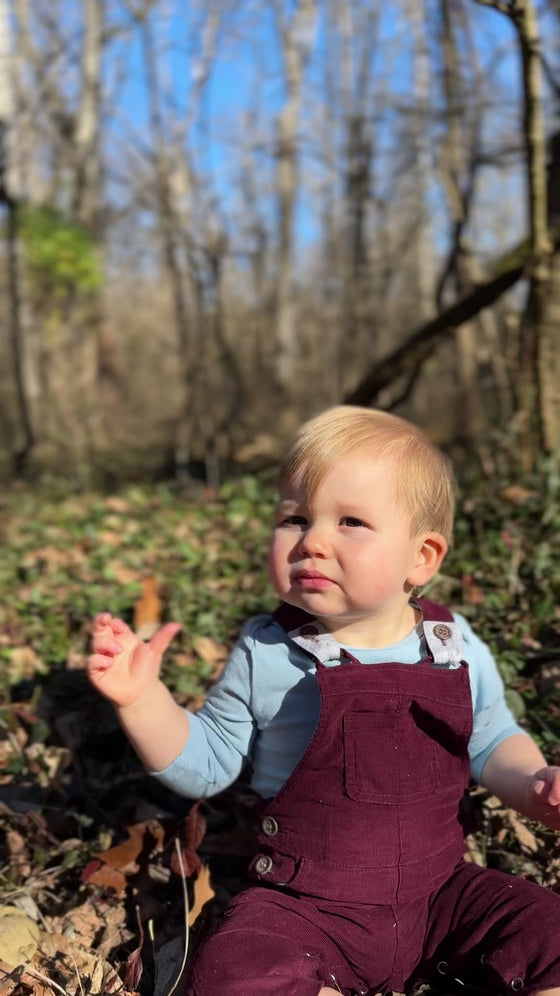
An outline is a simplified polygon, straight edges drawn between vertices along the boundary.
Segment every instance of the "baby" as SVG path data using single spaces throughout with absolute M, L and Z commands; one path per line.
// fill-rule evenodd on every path
M 120 620 L 105 612 L 95 620 L 89 679 L 114 704 L 125 732 L 148 769 L 167 786 L 192 799 L 213 795 L 231 784 L 249 760 L 259 804 L 259 847 L 250 865 L 252 884 L 233 901 L 217 930 L 196 952 L 187 983 L 188 996 L 321 996 L 409 990 L 423 983 L 470 986 L 492 993 L 560 994 L 560 896 L 524 880 L 465 862 L 461 802 L 472 776 L 509 805 L 555 829 L 560 829 L 560 768 L 548 766 L 535 742 L 515 723 L 504 700 L 503 686 L 490 652 L 460 615 L 414 594 L 438 572 L 451 540 L 454 502 L 452 473 L 445 457 L 412 424 L 384 412 L 344 405 L 325 411 L 301 427 L 280 468 L 278 507 L 269 550 L 270 578 L 282 604 L 275 613 L 250 620 L 204 706 L 193 716 L 178 706 L 159 677 L 162 654 L 180 626 L 170 622 L 145 644 Z

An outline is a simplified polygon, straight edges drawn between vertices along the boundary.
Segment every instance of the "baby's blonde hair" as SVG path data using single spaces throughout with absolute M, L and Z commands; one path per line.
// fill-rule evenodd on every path
M 293 480 L 300 472 L 307 499 L 311 501 L 326 473 L 339 461 L 351 455 L 362 453 L 366 459 L 390 461 L 394 469 L 397 501 L 409 516 L 411 535 L 434 531 L 440 533 L 450 543 L 452 539 L 454 507 L 454 480 L 450 462 L 438 448 L 433 445 L 419 429 L 402 418 L 383 411 L 355 406 L 338 406 L 326 410 L 301 426 L 286 454 L 280 468 L 280 482 Z

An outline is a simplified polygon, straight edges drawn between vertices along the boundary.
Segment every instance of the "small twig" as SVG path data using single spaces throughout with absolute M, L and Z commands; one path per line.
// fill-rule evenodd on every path
M 77 978 L 81 996 L 85 996 L 79 971 L 75 958 L 71 950 L 69 953 L 73 963 Z
M 189 911 L 188 894 L 186 881 L 186 877 L 179 840 L 175 837 L 175 848 L 180 868 L 183 894 L 184 912 L 185 944 L 183 958 L 175 983 L 165 996 L 172 996 L 178 985 L 184 970 L 187 959 L 189 940 Z
M 550 739 L 556 743 L 560 743 L 560 739 L 542 718 L 537 714 L 531 716 L 531 720 L 536 722 L 547 735 Z
M 26 760 L 24 749 L 17 739 L 17 738 L 9 728 L 7 723 L 2 719 L 0 719 L 0 726 L 3 730 L 7 739 L 8 739 L 16 754 L 22 759 Z
M 519 575 L 519 570 L 523 560 L 522 540 L 521 536 L 517 535 L 513 538 L 512 544 L 510 561 L 508 569 L 508 592 L 513 595 L 520 594 L 524 591 L 524 586 Z
M 38 979 L 59 992 L 64 996 L 70 996 L 67 990 L 60 986 L 60 985 L 30 966 L 26 966 L 25 971 L 28 974 Z

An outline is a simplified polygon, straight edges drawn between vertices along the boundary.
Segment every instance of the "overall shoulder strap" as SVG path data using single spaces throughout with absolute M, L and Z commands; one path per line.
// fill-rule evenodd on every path
M 341 656 L 341 648 L 336 639 L 319 623 L 317 619 L 301 609 L 282 603 L 273 614 L 272 618 L 284 629 L 288 637 L 319 663 L 324 663 L 328 661 L 339 660 Z
M 435 664 L 445 664 L 458 667 L 464 659 L 464 643 L 460 628 L 449 609 L 427 599 L 417 598 L 416 602 L 422 613 L 422 622 L 427 648 Z

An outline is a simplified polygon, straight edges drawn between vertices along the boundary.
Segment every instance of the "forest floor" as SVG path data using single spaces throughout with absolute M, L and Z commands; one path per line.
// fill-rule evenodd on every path
M 121 615 L 147 638 L 162 621 L 179 620 L 183 628 L 166 655 L 163 676 L 179 702 L 192 709 L 200 707 L 246 617 L 275 605 L 266 580 L 266 546 L 273 505 L 273 491 L 266 479 L 248 477 L 223 487 L 220 495 L 186 495 L 173 485 L 131 486 L 113 495 L 13 486 L 0 499 L 1 560 L 0 565 L 0 995 L 12 996 L 79 996 L 108 993 L 172 996 L 182 969 L 187 931 L 189 952 L 240 888 L 252 835 L 252 797 L 242 781 L 211 801 L 195 806 L 162 788 L 145 774 L 126 742 L 110 707 L 88 686 L 84 671 L 92 617 L 104 608 Z M 548 467 L 520 485 L 507 479 L 461 484 L 455 545 L 429 595 L 464 613 L 496 655 L 516 717 L 534 734 L 551 763 L 560 763 L 560 514 L 557 476 Z M 471 792 L 473 829 L 467 840 L 469 860 L 512 872 L 560 892 L 560 836 L 523 818 L 474 785 Z

